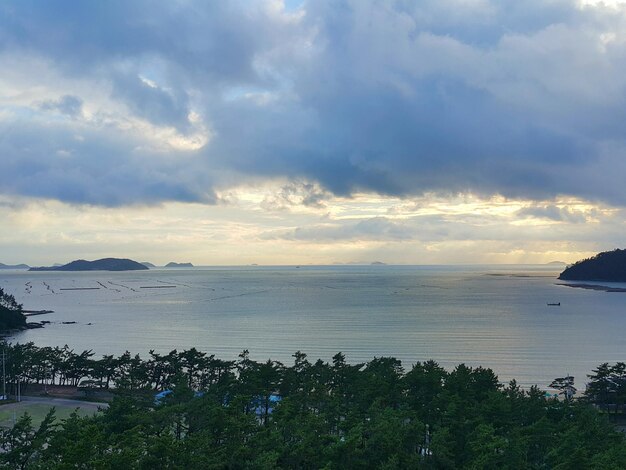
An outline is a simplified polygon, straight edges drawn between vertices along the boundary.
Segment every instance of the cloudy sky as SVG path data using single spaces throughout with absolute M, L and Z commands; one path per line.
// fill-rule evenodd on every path
M 176 260 L 205 264 L 288 264 L 383 261 L 389 263 L 540 263 L 558 260 L 569 262 L 595 252 L 624 246 L 626 206 L 626 5 L 618 1 L 566 0 L 408 0 L 126 1 L 89 2 L 16 0 L 0 4 L 0 262 L 41 264 L 107 256 L 128 257 L 160 263 Z

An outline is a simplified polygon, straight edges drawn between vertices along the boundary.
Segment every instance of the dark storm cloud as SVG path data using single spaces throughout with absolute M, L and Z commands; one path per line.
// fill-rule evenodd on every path
M 26 120 L 22 109 L 20 130 L 7 123 L 0 138 L 4 191 L 71 201 L 111 205 L 168 200 L 214 200 L 213 188 L 232 184 L 234 173 L 240 180 L 278 177 L 317 182 L 321 190 L 345 196 L 360 190 L 395 195 L 466 192 L 543 200 L 562 193 L 626 204 L 626 189 L 615 174 L 623 170 L 626 127 L 626 43 L 620 39 L 626 24 L 623 8 L 577 8 L 575 1 L 396 1 L 318 0 L 285 12 L 271 2 L 185 2 L 4 2 L 0 8 L 0 52 L 20 55 L 22 61 L 44 60 L 67 82 L 107 83 L 109 101 L 123 106 L 132 118 L 177 131 L 183 139 L 197 131 L 189 117 L 195 113 L 211 132 L 204 147 L 165 158 L 151 151 L 145 135 L 121 135 L 97 119 L 79 125 L 90 128 L 89 142 L 75 143 L 72 122 L 47 124 L 41 118 Z M 77 117 L 90 100 L 88 85 L 80 94 L 71 89 L 50 98 L 39 108 Z M 316 194 L 307 204 L 319 204 Z
M 148 120 L 157 125 L 169 125 L 184 130 L 189 126 L 188 116 L 189 112 L 187 94 L 181 90 L 170 91 L 164 90 L 142 79 L 136 74 L 121 74 L 114 77 L 113 82 L 113 97 L 122 100 L 135 115 Z
M 74 204 L 90 204 L 117 206 L 132 203 L 154 204 L 166 200 L 216 202 L 207 176 L 190 174 L 189 169 L 176 160 L 162 161 L 156 165 L 151 162 L 153 155 L 139 151 L 129 153 L 135 142 L 120 139 L 114 129 L 107 132 L 86 133 L 77 140 L 71 129 L 62 125 L 50 125 L 38 127 L 17 126 L 8 129 L 0 123 L 0 135 L 6 135 L 0 142 L 0 152 L 3 170 L 0 174 L 0 186 L 5 194 L 19 194 L 47 198 L 52 197 Z

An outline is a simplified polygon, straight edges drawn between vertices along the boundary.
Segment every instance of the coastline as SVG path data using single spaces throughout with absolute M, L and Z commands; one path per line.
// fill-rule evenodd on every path
M 626 293 L 626 287 L 613 287 L 604 285 L 596 284 L 590 284 L 584 283 L 585 281 L 575 283 L 557 283 L 555 284 L 567 287 L 576 288 L 586 289 L 590 290 L 607 292 L 618 293 Z M 596 282 L 594 281 L 587 281 L 590 282 Z

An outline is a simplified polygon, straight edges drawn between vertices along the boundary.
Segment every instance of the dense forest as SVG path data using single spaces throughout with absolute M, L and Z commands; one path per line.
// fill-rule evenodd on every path
M 21 329 L 26 327 L 26 318 L 22 312 L 22 305 L 17 303 L 13 295 L 7 293 L 0 287 L 0 332 L 17 329 Z
M 566 280 L 610 281 L 613 282 L 626 282 L 626 250 L 616 249 L 612 251 L 602 252 L 590 258 L 579 261 L 569 266 L 560 274 L 559 279 Z
M 7 379 L 11 385 L 19 378 L 22 383 L 66 383 L 114 390 L 115 396 L 109 408 L 91 417 L 74 416 L 56 423 L 52 412 L 36 429 L 26 415 L 11 429 L 0 433 L 0 464 L 8 468 L 58 469 L 81 468 L 113 469 L 196 468 L 234 469 L 453 468 L 497 469 L 504 468 L 568 469 L 573 468 L 622 469 L 626 458 L 625 436 L 613 429 L 607 414 L 622 413 L 626 394 L 626 366 L 622 363 L 601 365 L 590 375 L 591 383 L 584 400 L 548 398 L 536 387 L 524 391 L 513 381 L 504 387 L 490 369 L 460 365 L 448 372 L 433 361 L 420 362 L 405 370 L 398 359 L 383 357 L 361 364 L 349 364 L 340 352 L 329 363 L 319 360 L 311 362 L 304 353 L 295 352 L 293 364 L 287 365 L 274 361 L 256 362 L 244 351 L 235 362 L 221 360 L 193 349 L 161 355 L 151 351 L 148 359 L 126 353 L 118 357 L 106 356 L 96 360 L 90 351 L 76 353 L 68 348 L 37 348 L 33 344 L 7 345 Z M 571 384 L 569 378 L 554 381 L 565 391 Z

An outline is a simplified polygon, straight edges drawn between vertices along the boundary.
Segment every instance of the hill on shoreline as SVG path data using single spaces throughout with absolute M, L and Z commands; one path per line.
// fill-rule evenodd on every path
M 107 271 L 119 271 L 142 270 L 148 270 L 148 267 L 129 259 L 106 258 L 93 261 L 76 260 L 62 266 L 40 267 L 30 268 L 29 271 L 94 271 L 98 270 Z
M 579 261 L 568 267 L 560 274 L 558 279 L 565 280 L 594 281 L 626 282 L 626 249 L 616 249 L 612 251 L 602 252 L 590 258 Z

